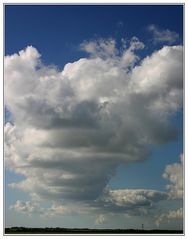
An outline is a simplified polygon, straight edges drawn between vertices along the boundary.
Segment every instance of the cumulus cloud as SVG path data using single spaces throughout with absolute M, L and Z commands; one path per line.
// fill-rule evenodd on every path
M 69 213 L 67 209 L 67 208 L 62 205 L 57 203 L 54 203 L 50 206 L 52 207 L 42 207 L 39 202 L 33 201 L 23 201 L 17 200 L 15 204 L 10 206 L 9 209 L 12 209 L 18 212 L 20 212 L 29 216 L 31 216 L 33 213 L 38 214 L 43 217 L 47 217 L 47 218 Z
M 167 165 L 163 174 L 163 177 L 169 181 L 170 181 L 170 184 L 167 185 L 167 189 L 168 189 L 170 194 L 172 198 L 183 198 L 183 164 L 184 158 L 182 153 L 180 156 L 180 163 L 176 163 L 169 165 Z
M 99 41 L 85 42 L 80 46 L 91 55 L 87 58 L 82 58 L 75 62 L 66 64 L 62 71 L 50 66 L 43 65 L 39 53 L 34 47 L 30 46 L 16 54 L 6 56 L 4 64 L 5 80 L 5 103 L 13 116 L 14 124 L 9 123 L 5 124 L 5 164 L 7 168 L 25 176 L 24 180 L 9 185 L 13 188 L 17 188 L 29 193 L 32 198 L 37 198 L 41 200 L 90 202 L 98 199 L 103 193 L 110 179 L 115 173 L 116 167 L 121 163 L 143 161 L 148 157 L 150 144 L 163 144 L 175 139 L 177 135 L 176 129 L 170 120 L 172 115 L 176 113 L 182 106 L 183 52 L 182 46 L 165 47 L 140 61 L 139 57 L 136 52 L 144 48 L 144 44 L 134 37 L 128 43 L 123 45 L 120 52 L 116 47 L 115 39 L 100 39 Z M 145 203 L 149 205 L 154 199 L 148 193 L 134 192 L 132 196 L 140 204 Z M 128 203 L 128 196 L 124 196 L 123 202 L 112 199 L 114 204 Z M 115 193 L 109 193 L 113 198 Z
M 115 213 L 123 213 L 129 215 L 139 215 L 143 214 L 144 215 L 149 213 L 149 211 L 155 207 L 157 203 L 163 200 L 167 200 L 168 199 L 168 195 L 167 193 L 155 190 L 137 189 L 120 189 L 114 190 L 106 188 L 101 196 L 97 201 L 97 205 L 100 209 L 101 211 Z
M 39 208 L 37 204 L 30 201 L 22 202 L 24 201 L 17 200 L 15 204 L 10 206 L 10 209 L 14 209 L 15 211 L 24 213 L 25 214 L 31 215 L 33 213 L 37 213 L 42 212 L 42 209 L 40 207 Z
M 155 223 L 158 227 L 162 222 L 168 221 L 166 222 L 170 222 L 172 220 L 183 220 L 183 210 L 184 209 L 180 208 L 176 210 L 170 210 L 166 213 L 162 213 L 162 214 L 156 217 L 156 219 Z
M 148 215 L 154 209 L 155 209 L 158 202 L 165 200 L 169 197 L 167 193 L 155 190 L 137 189 L 122 189 L 113 190 L 106 187 L 99 197 L 95 200 L 87 200 L 83 202 L 79 200 L 73 201 L 75 202 L 67 201 L 55 200 L 51 200 L 51 206 L 43 207 L 40 198 L 33 196 L 32 201 L 28 201 L 24 202 L 19 200 L 13 205 L 10 206 L 10 209 L 29 215 L 36 213 L 42 216 L 49 217 L 55 217 L 59 215 L 66 215 L 74 213 L 85 214 L 92 213 L 97 215 L 95 221 L 96 225 L 103 224 L 110 215 L 112 216 L 116 213 L 127 215 L 140 215 Z M 48 197 L 49 202 L 50 201 L 50 197 Z
M 161 29 L 155 25 L 153 24 L 148 26 L 148 31 L 152 33 L 153 37 L 154 44 L 155 43 L 167 43 L 172 44 L 176 42 L 179 38 L 179 34 L 175 33 L 177 32 L 171 31 L 168 29 Z

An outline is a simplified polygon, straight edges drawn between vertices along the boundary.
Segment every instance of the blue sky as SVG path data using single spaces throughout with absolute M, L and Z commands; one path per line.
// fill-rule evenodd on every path
M 5 226 L 45 226 L 129 228 L 139 228 L 144 220 L 146 228 L 182 229 L 182 176 L 183 164 L 180 160 L 183 149 L 182 65 L 183 23 L 183 5 L 89 5 L 5 5 L 5 12 L 5 144 L 5 163 L 6 167 L 5 182 Z
M 180 36 L 179 42 L 182 43 L 183 33 L 183 20 L 182 16 L 184 7 L 175 5 L 169 7 L 168 5 L 149 6 L 145 5 L 132 5 L 120 6 L 116 5 L 106 6 L 84 6 L 80 5 L 74 6 L 59 5 L 53 6 L 35 6 L 29 5 L 21 6 L 8 6 L 5 9 L 5 21 L 6 26 L 5 31 L 6 42 L 5 47 L 5 55 L 17 52 L 27 46 L 32 45 L 39 49 L 43 56 L 43 61 L 47 64 L 55 64 L 62 68 L 66 63 L 76 60 L 83 56 L 83 51 L 82 53 L 78 51 L 78 46 L 83 40 L 87 40 L 99 37 L 105 38 L 108 37 L 115 37 L 119 42 L 122 37 L 131 38 L 132 36 L 136 36 L 142 41 L 150 43 L 147 51 L 152 52 L 154 48 L 150 41 L 151 36 L 146 30 L 148 25 L 153 24 L 164 27 L 164 29 L 168 28 L 172 31 L 177 32 Z M 159 48 L 162 44 L 162 43 L 157 46 Z

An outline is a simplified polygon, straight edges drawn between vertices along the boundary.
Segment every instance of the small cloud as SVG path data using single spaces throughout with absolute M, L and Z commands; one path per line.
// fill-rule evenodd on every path
M 116 42 L 114 39 L 110 38 L 108 39 L 100 39 L 96 41 L 85 41 L 80 45 L 81 49 L 82 50 L 90 54 L 94 57 L 98 56 L 103 58 L 114 57 L 117 55 Z
M 13 209 L 18 212 L 22 212 L 24 214 L 30 215 L 34 213 L 41 213 L 42 211 L 39 206 L 39 205 L 30 201 L 22 202 L 24 201 L 17 200 L 15 204 L 10 206 L 9 209 Z
M 68 212 L 67 208 L 63 205 L 56 203 L 54 203 L 50 206 L 52 207 L 42 207 L 40 204 L 33 201 L 26 201 L 26 202 L 19 200 L 17 200 L 15 204 L 10 206 L 9 209 L 21 213 L 25 214 L 29 216 L 30 216 L 33 214 L 38 214 L 43 217 L 48 218 L 54 217 L 58 215 L 62 215 L 63 214 L 68 213 Z
M 180 208 L 176 210 L 170 210 L 166 213 L 163 213 L 156 217 L 156 219 L 155 224 L 159 227 L 160 224 L 165 221 L 170 222 L 172 220 L 178 220 L 183 219 L 183 210 L 184 209 Z
M 139 189 L 125 189 L 109 190 L 107 189 L 101 197 L 98 204 L 105 205 L 106 208 L 108 208 L 108 212 L 120 212 L 120 211 L 131 215 L 134 214 L 134 215 L 147 214 L 147 209 L 151 209 L 155 204 L 163 200 L 169 199 L 168 198 L 168 194 L 164 192 L 155 190 Z M 104 206 L 103 209 L 105 210 Z
M 153 24 L 147 27 L 148 31 L 152 33 L 153 37 L 153 41 L 155 44 L 159 43 L 163 43 L 163 42 L 171 44 L 176 42 L 179 38 L 179 33 L 178 35 L 175 31 L 171 31 L 168 29 L 162 29 L 157 26 Z
M 183 196 L 183 154 L 180 154 L 180 163 L 176 163 L 169 165 L 166 166 L 165 171 L 163 174 L 163 178 L 164 178 L 170 181 L 171 184 L 167 185 L 167 189 L 168 189 L 172 198 L 182 198 Z
M 117 23 L 117 27 L 120 28 L 121 28 L 125 25 L 124 24 L 122 21 L 118 21 Z
M 101 214 L 96 218 L 95 223 L 98 225 L 103 224 L 106 220 L 103 214 Z

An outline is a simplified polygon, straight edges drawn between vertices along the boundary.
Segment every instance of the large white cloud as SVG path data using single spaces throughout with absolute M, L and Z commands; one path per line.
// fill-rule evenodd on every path
M 142 161 L 147 158 L 149 151 L 149 145 L 166 143 L 176 138 L 177 133 L 175 128 L 170 122 L 170 117 L 182 107 L 182 82 L 183 50 L 182 46 L 165 47 L 140 61 L 135 51 L 143 49 L 144 45 L 135 37 L 130 40 L 128 47 L 123 41 L 122 51 L 118 50 L 113 39 L 101 40 L 94 42 L 85 42 L 80 46 L 92 55 L 87 58 L 83 58 L 75 62 L 66 64 L 62 71 L 55 68 L 43 65 L 40 59 L 40 55 L 36 49 L 30 46 L 16 54 L 5 57 L 5 103 L 14 118 L 14 125 L 7 123 L 5 127 L 5 145 L 6 167 L 25 176 L 25 180 L 10 185 L 14 188 L 18 188 L 31 194 L 33 198 L 43 200 L 82 201 L 95 200 L 101 196 L 109 180 L 115 173 L 115 169 L 119 163 Z

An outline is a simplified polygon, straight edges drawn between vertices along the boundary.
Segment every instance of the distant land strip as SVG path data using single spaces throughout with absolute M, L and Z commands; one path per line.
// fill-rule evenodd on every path
M 48 227 L 42 228 L 38 228 L 20 227 L 13 227 L 9 228 L 5 228 L 5 234 L 183 234 L 183 230 L 156 230 L 158 229 L 151 230 L 131 229 L 99 229 L 79 228 L 62 228 L 58 227 L 52 228 Z

